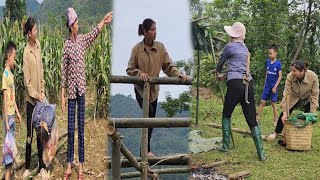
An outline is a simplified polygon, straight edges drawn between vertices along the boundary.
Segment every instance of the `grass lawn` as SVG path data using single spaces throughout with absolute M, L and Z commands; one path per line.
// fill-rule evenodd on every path
M 286 180 L 299 179 L 320 179 L 320 162 L 319 158 L 320 148 L 320 131 L 319 127 L 320 123 L 313 124 L 313 131 L 312 146 L 311 150 L 302 152 L 290 151 L 283 147 L 277 144 L 278 138 L 271 142 L 264 142 L 264 146 L 268 159 L 263 162 L 258 160 L 253 140 L 250 136 L 245 135 L 233 132 L 236 147 L 231 149 L 229 154 L 222 153 L 215 150 L 205 153 L 191 155 L 193 164 L 199 165 L 216 161 L 224 160 L 234 162 L 226 165 L 221 165 L 216 168 L 219 172 L 232 173 L 249 170 L 252 174 L 249 179 L 265 179 L 269 180 L 276 179 Z M 199 106 L 199 124 L 197 128 L 193 125 L 192 129 L 202 130 L 203 137 L 221 137 L 222 135 L 221 129 L 212 128 L 206 125 L 206 123 L 212 123 L 221 124 L 221 119 L 223 106 L 221 101 L 215 98 L 212 98 L 205 100 L 201 98 Z M 262 134 L 267 135 L 276 129 L 273 126 L 273 114 L 271 106 L 266 106 L 261 117 L 260 124 Z M 249 128 L 246 122 L 240 105 L 238 105 L 235 110 L 232 116 L 232 128 L 239 128 L 249 130 Z M 193 124 L 195 124 L 195 104 L 192 111 L 193 117 Z M 280 115 L 280 107 L 278 104 L 278 110 Z

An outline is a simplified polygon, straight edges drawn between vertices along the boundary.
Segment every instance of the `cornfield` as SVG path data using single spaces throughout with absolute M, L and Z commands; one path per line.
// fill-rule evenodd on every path
M 109 93 L 109 75 L 111 56 L 110 30 L 105 28 L 104 28 L 92 46 L 86 51 L 86 66 L 87 86 L 92 86 L 96 94 L 95 111 L 99 117 L 106 117 L 107 113 Z M 49 29 L 44 26 L 37 24 L 38 30 L 38 35 L 37 35 L 41 45 L 42 56 L 42 60 L 44 68 L 44 75 L 46 92 L 46 96 L 51 103 L 60 104 L 60 94 L 61 88 L 60 84 L 61 78 L 61 67 L 63 48 L 64 43 L 67 37 L 68 30 L 64 28 Z M 9 19 L 5 18 L 0 24 L 0 53 L 2 56 L 2 60 L 0 63 L 0 68 L 1 76 L 3 71 L 5 62 L 4 52 L 7 42 L 11 40 L 17 45 L 17 51 L 15 68 L 14 73 L 15 77 L 16 95 L 16 99 L 19 109 L 24 108 L 25 102 L 23 75 L 22 67 L 23 57 L 23 51 L 26 45 L 27 40 L 23 33 L 23 23 L 21 23 L 26 21 L 26 17 L 22 22 L 15 21 L 13 24 Z M 2 106 L 3 95 L 0 95 L 0 103 Z M 2 88 L 2 82 L 1 84 L 1 90 Z

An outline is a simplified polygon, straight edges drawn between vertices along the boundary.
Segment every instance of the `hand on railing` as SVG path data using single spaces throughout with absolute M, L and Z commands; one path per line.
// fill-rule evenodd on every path
M 181 78 L 183 82 L 187 81 L 189 79 L 188 76 L 184 75 L 185 74 L 181 74 L 180 73 L 179 78 Z
M 147 82 L 150 78 L 148 74 L 141 72 L 140 76 L 141 80 L 144 80 L 142 81 Z

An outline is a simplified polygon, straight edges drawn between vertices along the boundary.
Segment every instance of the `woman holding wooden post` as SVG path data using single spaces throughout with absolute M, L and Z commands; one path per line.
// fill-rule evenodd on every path
M 222 119 L 222 135 L 223 133 L 222 146 L 217 150 L 224 152 L 228 152 L 229 150 L 231 131 L 231 116 L 235 107 L 239 103 L 241 104 L 245 118 L 251 131 L 252 136 L 255 144 L 258 156 L 261 161 L 266 160 L 265 151 L 263 147 L 263 141 L 261 136 L 261 132 L 260 128 L 257 123 L 256 118 L 256 110 L 254 98 L 254 88 L 250 71 L 250 55 L 248 49 L 245 45 L 244 42 L 246 30 L 245 26 L 241 22 L 237 22 L 230 26 L 225 26 L 224 28 L 227 33 L 231 38 L 231 42 L 225 46 L 218 63 L 215 71 L 219 79 L 221 80 L 225 78 L 225 76 L 221 74 L 223 66 L 226 62 L 228 66 L 227 79 L 227 92 L 225 98 Z
M 268 136 L 267 140 L 270 141 L 276 138 L 277 134 L 281 133 L 284 127 L 284 122 L 292 112 L 298 105 L 303 105 L 305 113 L 309 112 L 314 113 L 316 112 L 319 106 L 318 102 L 319 98 L 319 82 L 317 74 L 310 70 L 308 70 L 308 62 L 304 62 L 299 60 L 291 63 L 291 72 L 287 76 L 285 87 L 283 94 L 283 98 L 281 104 L 282 112 L 279 117 L 276 128 L 274 132 Z M 279 141 L 279 145 L 285 145 L 285 141 Z
M 161 69 L 165 72 L 164 73 L 171 77 L 180 77 L 184 81 L 188 79 L 188 77 L 180 73 L 178 69 L 174 65 L 171 60 L 165 47 L 161 42 L 155 41 L 157 32 L 156 29 L 156 23 L 152 19 L 146 18 L 141 25 L 139 23 L 138 32 L 139 36 L 143 35 L 144 39 L 133 47 L 131 52 L 131 56 L 128 63 L 128 67 L 126 71 L 129 76 L 139 76 L 146 83 L 150 78 L 155 77 L 159 77 Z M 150 118 L 154 118 L 156 115 L 158 92 L 159 94 L 159 85 L 154 85 L 154 84 L 150 86 L 150 93 L 149 116 Z M 143 98 L 143 86 L 135 84 L 134 89 L 140 108 L 142 108 Z M 150 141 L 153 128 L 148 128 L 148 157 L 154 157 L 154 156 L 150 149 Z

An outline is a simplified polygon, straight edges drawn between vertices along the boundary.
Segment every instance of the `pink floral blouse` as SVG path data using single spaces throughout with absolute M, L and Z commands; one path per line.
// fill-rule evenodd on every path
M 63 58 L 62 69 L 61 80 L 61 84 L 63 88 L 67 88 L 68 99 L 76 99 L 78 93 L 80 97 L 85 94 L 86 88 L 85 64 L 85 51 L 93 42 L 99 34 L 99 27 L 95 27 L 90 33 L 83 35 L 84 34 L 77 35 L 75 40 L 67 39 L 64 45 Z

